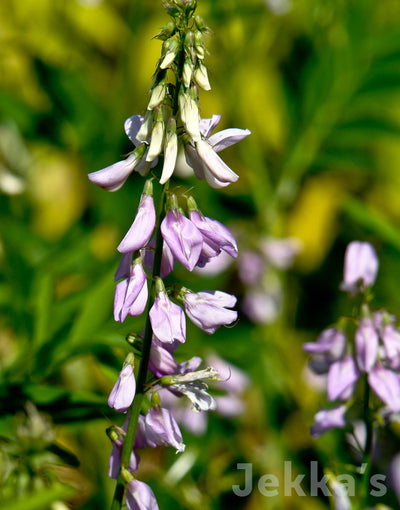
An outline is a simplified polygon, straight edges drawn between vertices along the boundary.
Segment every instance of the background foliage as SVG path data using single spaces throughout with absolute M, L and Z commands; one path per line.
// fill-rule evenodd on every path
M 308 473 L 310 460 L 330 463 L 333 450 L 344 463 L 352 458 L 340 435 L 333 433 L 315 442 L 308 429 L 323 397 L 308 385 L 301 343 L 311 340 L 352 305 L 338 292 L 345 246 L 351 239 L 369 240 L 377 249 L 381 262 L 375 303 L 399 315 L 400 301 L 398 290 L 400 235 L 400 7 L 397 1 L 374 2 L 370 0 L 265 0 L 199 0 L 199 11 L 214 32 L 208 39 L 211 92 L 201 93 L 202 117 L 222 114 L 222 127 L 250 128 L 253 136 L 224 153 L 224 159 L 240 176 L 239 182 L 218 192 L 188 176 L 181 179 L 180 185 L 193 188 L 203 213 L 229 224 L 238 234 L 242 251 L 254 246 L 267 235 L 300 238 L 303 247 L 291 271 L 275 275 L 284 290 L 282 314 L 270 325 L 253 324 L 243 313 L 237 325 L 209 337 L 193 327 L 181 352 L 183 358 L 212 350 L 249 373 L 252 383 L 246 394 L 246 413 L 231 422 L 213 414 L 205 436 L 185 435 L 187 450 L 180 458 L 160 448 L 143 456 L 142 477 L 151 482 L 161 508 L 214 509 L 220 508 L 327 509 L 324 497 L 265 498 L 255 489 L 248 498 L 234 497 L 231 486 L 244 483 L 237 462 L 252 462 L 255 485 L 262 474 L 273 473 L 282 481 L 284 460 L 292 460 L 298 473 Z M 112 319 L 113 276 L 118 260 L 115 248 L 132 221 L 143 184 L 136 175 L 116 194 L 108 194 L 88 183 L 87 173 L 113 163 L 131 148 L 122 128 L 126 117 L 144 110 L 160 43 L 152 38 L 167 21 L 161 1 L 129 0 L 3 0 L 0 5 L 0 434 L 0 502 L 8 510 L 79 508 L 108 509 L 114 483 L 106 477 L 110 445 L 104 429 L 119 418 L 105 404 L 129 345 L 123 341 L 128 332 L 142 329 L 140 319 L 130 318 L 121 326 Z M 219 288 L 244 296 L 234 265 L 206 281 L 181 269 L 177 276 L 194 289 Z M 400 443 L 398 428 L 388 432 L 390 447 L 382 453 L 377 469 L 385 469 Z M 392 491 L 384 502 L 398 505 Z

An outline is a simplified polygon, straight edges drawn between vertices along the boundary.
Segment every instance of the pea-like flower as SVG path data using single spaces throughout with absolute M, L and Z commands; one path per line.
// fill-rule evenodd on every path
M 157 502 L 153 492 L 149 485 L 143 482 L 136 479 L 134 479 L 128 483 L 126 493 L 126 503 L 128 510 L 159 510 Z
M 346 405 L 341 405 L 330 409 L 320 409 L 316 414 L 314 418 L 314 423 L 312 426 L 310 431 L 312 436 L 316 439 L 326 432 L 334 428 L 342 428 L 346 426 L 345 414 L 346 410 Z
M 186 324 L 185 315 L 181 307 L 172 302 L 168 297 L 161 279 L 157 277 L 156 282 L 156 296 L 155 301 L 149 313 L 153 332 L 160 342 L 173 343 L 174 341 L 185 342 L 186 336 Z
M 329 370 L 327 386 L 329 400 L 333 401 L 337 399 L 346 400 L 350 398 L 354 390 L 355 385 L 360 375 L 360 374 L 353 357 L 348 355 L 342 359 L 332 364 Z
M 185 447 L 182 439 L 182 435 L 178 425 L 175 420 L 172 414 L 169 410 L 158 407 L 152 407 L 146 415 L 145 418 L 145 432 L 147 445 L 151 447 L 155 447 L 158 445 L 169 445 L 175 448 L 179 452 L 184 451 Z
M 375 282 L 379 265 L 379 261 L 375 250 L 371 244 L 366 242 L 354 241 L 349 244 L 346 250 L 344 268 L 344 277 L 341 286 L 341 290 L 348 291 L 351 295 L 355 295 L 359 292 L 364 292 L 368 287 L 372 286 Z
M 132 403 L 135 395 L 136 385 L 135 376 L 133 370 L 134 357 L 132 353 L 127 356 L 127 358 L 123 368 L 112 390 L 108 399 L 108 405 L 116 410 L 120 412 L 126 412 Z
M 136 216 L 130 228 L 118 247 L 118 251 L 121 253 L 125 253 L 134 252 L 146 246 L 150 239 L 154 230 L 156 220 L 156 216 L 152 192 L 152 186 L 150 181 L 147 181 L 145 185 L 145 190 L 142 195 Z
M 194 224 L 180 212 L 178 208 L 174 208 L 169 210 L 161 225 L 161 230 L 165 243 L 167 244 L 176 260 L 180 261 L 189 271 L 192 271 L 199 259 L 202 250 L 203 242 L 203 236 Z
M 220 325 L 229 325 L 237 319 L 237 312 L 229 309 L 235 305 L 237 300 L 235 296 L 229 294 L 221 291 L 215 291 L 207 290 L 196 293 L 188 291 L 184 292 L 183 298 L 183 302 L 187 315 L 193 323 L 208 334 L 213 334 Z
M 385 367 L 379 362 L 368 375 L 368 381 L 375 394 L 387 405 L 392 412 L 400 412 L 400 379 L 399 374 Z
M 355 352 L 358 366 L 361 371 L 366 372 L 370 372 L 376 362 L 378 354 L 378 348 L 379 340 L 377 332 L 370 318 L 363 318 L 360 322 L 360 324 L 355 334 Z
M 123 322 L 128 314 L 132 316 L 138 316 L 143 312 L 147 302 L 148 294 L 147 279 L 146 274 L 143 268 L 141 258 L 139 257 L 134 260 L 130 266 L 128 276 L 126 277 L 116 285 L 114 304 L 114 319 L 119 322 Z M 116 277 L 123 273 L 125 264 L 129 261 L 129 257 L 123 257 L 118 271 L 117 269 Z

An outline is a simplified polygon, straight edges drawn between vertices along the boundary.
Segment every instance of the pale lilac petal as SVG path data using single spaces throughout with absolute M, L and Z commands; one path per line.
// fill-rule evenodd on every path
M 122 254 L 119 265 L 116 272 L 114 277 L 114 281 L 118 281 L 122 278 L 128 278 L 130 274 L 130 268 L 132 260 L 132 253 L 124 253 L 126 254 Z
M 279 239 L 271 237 L 269 237 L 260 243 L 260 248 L 263 253 L 269 262 L 276 267 L 284 270 L 289 268 L 293 263 L 294 258 L 302 250 L 302 243 L 298 238 L 292 237 Z
M 238 260 L 238 272 L 240 280 L 246 285 L 250 285 L 250 286 L 258 284 L 265 270 L 265 263 L 263 258 L 260 254 L 253 252 L 247 251 L 245 252 L 241 252 L 241 255 Z
M 195 226 L 196 226 L 203 236 L 203 251 L 204 249 L 204 244 L 208 244 L 215 251 L 223 250 L 224 251 L 234 258 L 236 258 L 238 253 L 237 243 L 229 229 L 217 220 L 202 216 L 197 210 L 192 210 L 190 213 L 190 219 Z
M 400 332 L 395 329 L 390 323 L 383 327 L 382 338 L 384 346 L 387 359 L 391 368 L 399 370 L 400 366 Z
M 119 443 L 121 444 L 115 443 L 113 445 L 112 450 L 109 461 L 109 467 L 108 476 L 111 478 L 116 480 L 118 478 L 121 460 L 123 442 Z M 140 459 L 138 454 L 134 451 L 132 451 L 130 459 L 129 467 L 129 471 L 133 472 L 137 470 Z
M 317 412 L 314 418 L 314 423 L 311 428 L 310 432 L 313 437 L 317 438 L 326 432 L 334 428 L 342 428 L 346 426 L 346 422 L 345 418 L 346 406 L 344 405 L 343 405 L 329 409 L 322 409 Z
M 165 292 L 160 292 L 156 298 L 153 306 L 150 311 L 150 319 L 154 335 L 158 338 L 160 342 L 172 343 L 176 340 L 181 342 L 185 342 L 186 336 L 186 326 L 185 315 L 181 307 L 171 302 Z
M 147 440 L 149 445 L 154 447 L 158 445 L 170 445 L 180 452 L 184 451 L 185 447 L 179 427 L 170 411 L 166 409 L 152 407 L 146 415 L 145 420 Z
M 170 209 L 168 212 L 161 225 L 161 230 L 165 243 L 167 244 L 175 258 L 179 261 L 190 271 L 192 271 L 198 260 L 202 249 L 203 241 L 202 235 L 193 223 L 189 219 L 184 216 L 177 210 Z
M 213 114 L 212 118 L 207 118 L 201 119 L 200 124 L 200 130 L 202 135 L 206 138 L 207 138 L 211 135 L 210 134 L 218 124 L 219 123 L 221 119 L 221 115 L 217 115 Z
M 157 502 L 153 492 L 151 488 L 145 483 L 135 479 L 130 482 L 127 486 L 126 497 L 126 503 L 128 510 L 159 510 Z
M 195 266 L 194 272 L 204 277 L 212 277 L 220 273 L 229 267 L 232 263 L 232 258 L 226 252 L 222 251 L 214 257 L 208 259 L 200 257 L 196 267 Z
M 88 174 L 88 177 L 91 182 L 110 192 L 119 190 L 123 185 L 135 167 L 139 163 L 140 157 L 134 153 L 127 157 L 127 159 L 118 162 L 103 169 Z
M 353 391 L 360 374 L 352 356 L 348 355 L 343 359 L 332 364 L 329 370 L 327 386 L 328 394 L 328 399 L 332 401 L 338 399 L 347 399 L 349 395 Z
M 185 144 L 184 151 L 186 162 L 193 170 L 196 177 L 200 180 L 204 180 L 205 178 L 204 164 L 198 155 L 195 149 L 189 144 Z
M 123 322 L 125 319 L 128 313 L 127 311 L 123 313 L 122 312 L 126 296 L 126 292 L 128 287 L 128 280 L 127 278 L 116 284 L 114 300 L 114 320 L 116 321 Z
M 235 305 L 236 301 L 236 297 L 232 295 L 219 291 L 204 291 L 197 293 L 187 292 L 184 296 L 184 304 L 186 312 L 192 322 L 206 333 L 211 334 L 215 332 L 218 327 L 230 324 L 237 319 L 237 312 L 229 309 Z
M 391 370 L 387 369 L 381 365 L 376 365 L 372 371 L 368 375 L 368 380 L 369 384 L 378 397 L 394 412 L 400 412 L 400 382 L 399 375 Z
M 214 397 L 216 404 L 216 412 L 220 415 L 226 418 L 233 418 L 242 415 L 245 411 L 246 407 L 244 401 L 240 396 L 233 393 L 228 393 L 230 394 L 219 396 Z
M 303 350 L 311 354 L 316 354 L 323 355 L 323 359 L 329 364 L 341 359 L 345 353 L 346 349 L 347 341 L 345 333 L 341 330 L 334 328 L 328 328 L 321 333 L 316 342 L 311 342 L 303 344 Z
M 116 321 L 123 322 L 128 314 L 133 315 L 131 310 L 139 310 L 142 308 L 143 300 L 145 300 L 143 308 L 137 315 L 142 313 L 147 300 L 148 293 L 147 286 L 147 277 L 142 265 L 140 260 L 140 262 L 135 262 L 132 266 L 129 277 L 117 283 L 115 292 L 114 305 L 114 318 Z
M 348 245 L 345 255 L 344 274 L 344 278 L 341 285 L 341 289 L 349 292 L 354 295 L 360 290 L 363 291 L 368 287 L 374 284 L 377 274 L 379 263 L 379 261 L 375 250 L 371 244 L 364 242 L 354 241 Z
M 228 129 L 222 130 L 210 136 L 208 140 L 212 147 L 215 152 L 219 152 L 232 145 L 239 142 L 251 134 L 251 131 L 247 129 L 230 128 Z
M 229 168 L 217 154 L 206 140 L 200 140 L 195 144 L 197 153 L 204 164 L 204 174 L 207 181 L 211 187 L 218 188 L 224 187 L 238 180 L 239 176 Z
M 108 398 L 108 405 L 117 411 L 122 412 L 126 412 L 132 403 L 135 395 L 136 387 L 136 383 L 132 365 L 128 363 L 122 370 Z
M 167 244 L 163 241 L 163 248 L 161 265 L 160 276 L 163 278 L 172 272 L 174 268 L 174 257 L 170 249 Z M 153 237 L 148 244 L 148 247 L 153 249 L 147 249 L 143 250 L 143 259 L 144 263 L 151 273 L 153 272 L 154 248 L 155 246 L 155 238 Z
M 242 393 L 247 389 L 250 384 L 250 380 L 247 374 L 234 365 L 216 355 L 211 355 L 207 357 L 207 364 L 217 370 L 219 375 L 220 381 L 213 383 L 213 386 L 220 390 L 229 392 Z
M 144 311 L 147 303 L 148 297 L 148 290 L 147 281 L 146 283 L 142 288 L 139 294 L 136 299 L 132 304 L 129 309 L 129 315 L 134 316 L 132 317 L 140 316 Z
M 156 218 L 153 197 L 150 195 L 143 194 L 139 206 L 135 219 L 129 230 L 117 248 L 120 253 L 134 252 L 146 246 L 149 241 L 154 230 Z
M 149 370 L 157 377 L 161 377 L 164 375 L 168 375 L 176 373 L 178 366 L 172 354 L 166 349 L 162 346 L 153 341 L 150 353 Z
M 130 117 L 125 121 L 124 126 L 125 132 L 131 141 L 136 147 L 140 145 L 141 142 L 136 138 L 136 137 L 141 126 L 143 121 L 143 117 L 140 115 L 135 115 Z
M 270 324 L 277 320 L 281 309 L 281 303 L 282 299 L 281 292 L 276 292 L 272 293 L 264 290 L 255 288 L 255 289 L 248 291 L 243 298 L 242 307 L 243 312 L 245 313 L 250 320 L 257 324 Z
M 362 320 L 355 334 L 355 345 L 356 357 L 359 369 L 364 372 L 370 372 L 376 362 L 378 353 L 378 335 L 370 319 L 362 319 Z

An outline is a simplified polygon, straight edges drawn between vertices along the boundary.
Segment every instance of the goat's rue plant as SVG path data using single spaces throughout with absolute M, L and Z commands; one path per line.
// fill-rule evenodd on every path
M 162 53 L 155 70 L 148 106 L 144 115 L 135 115 L 125 120 L 125 132 L 135 147 L 127 158 L 103 169 L 89 174 L 90 181 L 108 191 L 118 191 L 133 172 L 147 178 L 136 216 L 130 228 L 118 247 L 121 258 L 115 277 L 114 319 L 123 323 L 128 315 L 139 316 L 144 313 L 145 327 L 141 334 L 131 335 L 132 351 L 128 356 L 108 400 L 109 406 L 128 415 L 122 428 L 112 426 L 107 431 L 113 444 L 108 475 L 117 481 L 111 510 L 120 509 L 124 500 L 129 510 L 158 508 L 152 489 L 134 476 L 139 464 L 138 449 L 168 444 L 181 453 L 185 447 L 178 425 L 171 411 L 163 406 L 161 389 L 189 399 L 197 412 L 215 409 L 215 401 L 207 391 L 207 381 L 219 381 L 218 372 L 211 367 L 198 370 L 200 363 L 198 356 L 179 364 L 174 360 L 174 352 L 186 339 L 186 316 L 208 335 L 214 333 L 219 326 L 232 324 L 237 318 L 235 296 L 216 290 L 193 293 L 189 288 L 176 285 L 166 286 L 163 279 L 173 271 L 175 263 L 179 262 L 189 271 L 205 265 L 223 252 L 237 258 L 237 244 L 231 232 L 219 222 L 203 215 L 192 196 L 173 192 L 169 182 L 174 172 L 179 148 L 183 148 L 187 162 L 198 179 L 205 179 L 212 188 L 222 188 L 238 180 L 238 175 L 225 164 L 217 153 L 248 136 L 251 132 L 240 129 L 227 129 L 211 134 L 220 120 L 218 115 L 202 120 L 199 113 L 199 88 L 210 90 L 205 58 L 204 35 L 208 30 L 203 20 L 195 14 L 196 0 L 167 0 L 164 5 L 172 19 L 156 37 L 162 41 Z
M 359 450 L 361 465 L 355 467 L 360 469 L 360 485 L 355 502 L 356 508 L 364 509 L 371 503 L 369 485 L 374 449 L 377 443 L 377 433 L 390 422 L 398 419 L 400 408 L 400 332 L 395 326 L 395 317 L 384 310 L 373 310 L 371 306 L 372 296 L 371 290 L 376 280 L 379 262 L 375 251 L 370 243 L 355 241 L 348 245 L 345 255 L 344 274 L 341 289 L 349 293 L 356 303 L 353 315 L 340 318 L 336 324 L 324 330 L 316 341 L 304 344 L 303 349 L 311 355 L 310 368 L 315 374 L 325 376 L 327 395 L 327 405 L 316 413 L 311 430 L 312 436 L 316 438 L 333 429 L 340 428 L 348 430 L 353 435 L 353 441 Z M 353 508 L 347 495 L 346 502 L 341 508 Z M 359 434 L 360 422 L 366 434 Z

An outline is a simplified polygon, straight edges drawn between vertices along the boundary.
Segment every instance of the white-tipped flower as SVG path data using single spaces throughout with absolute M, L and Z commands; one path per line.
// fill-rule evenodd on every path
M 166 69 L 170 67 L 179 51 L 179 44 L 176 39 L 170 39 L 164 42 L 165 53 L 162 61 L 160 65 L 161 70 L 162 69 Z
M 172 117 L 168 120 L 168 124 L 165 138 L 165 142 L 164 161 L 160 184 L 165 184 L 174 172 L 177 157 L 178 147 L 178 141 L 176 131 L 176 120 Z
M 150 136 L 153 124 L 153 112 L 152 110 L 148 110 L 145 115 L 142 123 L 139 130 L 136 135 L 137 140 L 143 142 L 147 141 Z
M 191 58 L 187 57 L 186 57 L 184 61 L 183 71 L 182 76 L 182 80 L 186 88 L 189 88 L 190 86 L 193 73 L 193 64 Z
M 195 71 L 194 72 L 194 78 L 197 84 L 203 89 L 207 91 L 211 89 L 211 88 L 208 77 L 207 69 L 206 67 L 201 60 L 198 60 Z
M 179 95 L 179 103 L 181 118 L 187 133 L 195 143 L 201 139 L 200 128 L 200 117 L 197 102 L 193 96 L 187 91 L 182 86 Z
M 149 148 L 146 157 L 146 162 L 151 162 L 161 153 L 163 145 L 164 137 L 164 130 L 165 130 L 162 110 L 158 109 L 155 116 L 155 121 L 153 129 L 151 135 L 151 139 Z
M 167 86 L 165 76 L 154 86 L 154 87 L 151 91 L 151 97 L 147 108 L 148 110 L 152 110 L 154 109 L 161 104 L 164 99 L 166 94 L 166 90 Z

